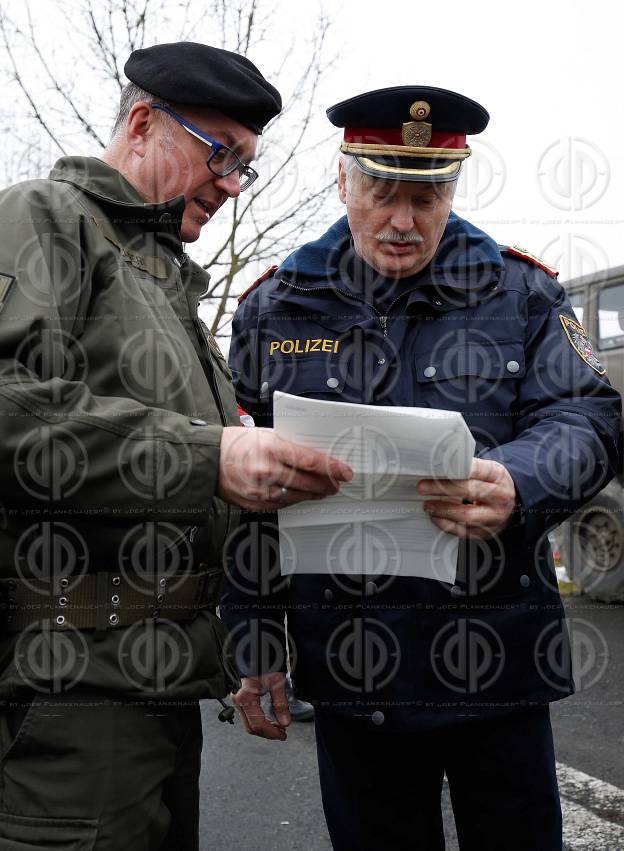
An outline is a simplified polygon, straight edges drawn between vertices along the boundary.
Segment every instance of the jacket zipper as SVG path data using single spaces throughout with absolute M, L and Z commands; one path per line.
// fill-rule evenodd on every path
M 364 304 L 373 310 L 382 329 L 384 337 L 387 336 L 387 326 L 388 316 L 381 314 L 373 305 L 356 295 L 346 290 L 335 287 L 322 286 L 314 287 L 301 287 L 291 283 L 283 279 L 279 279 L 280 282 L 296 290 L 304 292 L 320 291 L 331 290 L 339 292 L 352 299 Z
M 377 319 L 382 329 L 384 338 L 386 337 L 388 325 L 389 315 L 382 315 L 373 305 L 349 291 L 334 287 L 323 286 L 311 287 L 301 287 L 291 283 L 283 279 L 279 279 L 280 282 L 296 290 L 305 292 L 314 291 L 334 290 L 341 293 L 346 296 L 366 305 L 374 311 Z M 392 302 L 388 308 L 388 314 L 397 302 L 406 295 L 408 295 L 417 290 L 417 287 L 402 294 Z

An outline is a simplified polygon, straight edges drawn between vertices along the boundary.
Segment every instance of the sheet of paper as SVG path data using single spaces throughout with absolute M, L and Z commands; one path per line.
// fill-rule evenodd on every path
M 339 494 L 321 501 L 301 503 L 278 512 L 282 573 L 323 573 L 417 576 L 453 583 L 455 579 L 459 539 L 442 531 L 429 519 L 422 507 L 424 499 L 415 492 L 418 481 L 426 477 L 461 479 L 468 477 L 476 443 L 460 413 L 423 408 L 379 407 L 302 398 L 279 392 L 274 392 L 274 428 L 281 437 L 328 453 L 348 463 L 355 473 L 352 482 L 342 485 Z

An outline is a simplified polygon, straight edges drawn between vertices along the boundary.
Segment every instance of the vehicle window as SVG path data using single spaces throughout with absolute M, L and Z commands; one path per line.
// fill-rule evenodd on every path
M 599 348 L 605 349 L 624 346 L 624 283 L 601 290 L 599 297 L 598 310 L 599 342 Z
M 584 295 L 583 291 L 578 293 L 570 294 L 569 299 L 575 315 L 578 321 L 582 325 L 583 323 L 584 305 Z

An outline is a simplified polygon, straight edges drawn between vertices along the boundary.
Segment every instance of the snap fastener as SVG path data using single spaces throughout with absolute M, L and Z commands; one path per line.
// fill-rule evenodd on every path
M 378 365 L 384 365 L 386 361 L 386 359 L 384 358 L 379 358 L 377 362 L 378 362 Z
M 268 392 L 269 386 L 267 381 L 264 381 L 261 385 L 260 389 L 260 393 L 264 395 Z
M 120 599 L 119 595 L 115 594 L 111 597 L 111 601 L 113 605 L 118 605 L 120 601 Z
M 118 576 L 114 576 L 112 579 L 112 583 L 114 586 L 118 586 L 120 583 L 120 577 Z
M 366 594 L 370 596 L 376 593 L 378 589 L 377 588 L 376 584 L 372 581 L 368 581 L 366 584 L 365 588 Z
M 437 371 L 435 367 L 433 366 L 429 366 L 424 369 L 424 375 L 426 378 L 430 378 L 435 376 Z
M 371 719 L 373 723 L 377 726 L 379 726 L 383 724 L 385 720 L 384 712 L 378 710 L 372 713 Z
M 63 596 L 59 598 L 59 606 L 63 607 L 68 606 L 69 602 L 68 598 Z
M 65 617 L 61 615 L 60 615 L 56 617 L 56 624 L 60 626 L 64 625 L 65 621 Z
M 190 420 L 190 424 L 196 426 L 206 426 L 207 424 L 208 423 L 204 420 L 199 418 L 191 418 Z
M 520 367 L 518 362 L 514 360 L 510 360 L 506 365 L 507 370 L 511 373 L 516 373 L 519 371 Z
M 61 578 L 59 583 L 60 585 L 60 587 L 64 588 L 68 587 L 69 581 L 67 578 Z
M 520 576 L 520 582 L 521 586 L 525 588 L 529 587 L 530 583 L 530 579 L 528 575 L 525 574 Z
M 324 597 L 327 602 L 331 602 L 333 599 L 333 593 L 331 589 L 328 588 L 324 590 Z
M 326 383 L 329 388 L 334 389 L 339 386 L 339 381 L 338 379 L 334 377 L 329 377 L 331 378 L 328 378 Z
M 119 620 L 119 618 L 117 614 L 114 613 L 109 615 L 109 623 L 114 626 L 118 624 Z

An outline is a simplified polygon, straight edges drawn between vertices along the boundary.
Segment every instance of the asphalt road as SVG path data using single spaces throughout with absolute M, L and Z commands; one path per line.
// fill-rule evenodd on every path
M 624 776 L 624 605 L 603 605 L 579 597 L 567 602 L 578 693 L 552 706 L 552 717 L 560 775 L 567 847 L 573 851 L 622 851 L 624 844 Z M 246 735 L 240 724 L 224 725 L 217 720 L 218 705 L 205 701 L 202 706 L 205 738 L 202 775 L 202 851 L 332 851 L 323 817 L 316 765 L 313 724 L 303 723 L 291 726 L 287 743 L 270 742 Z M 458 851 L 446 785 L 443 796 L 448 851 Z

